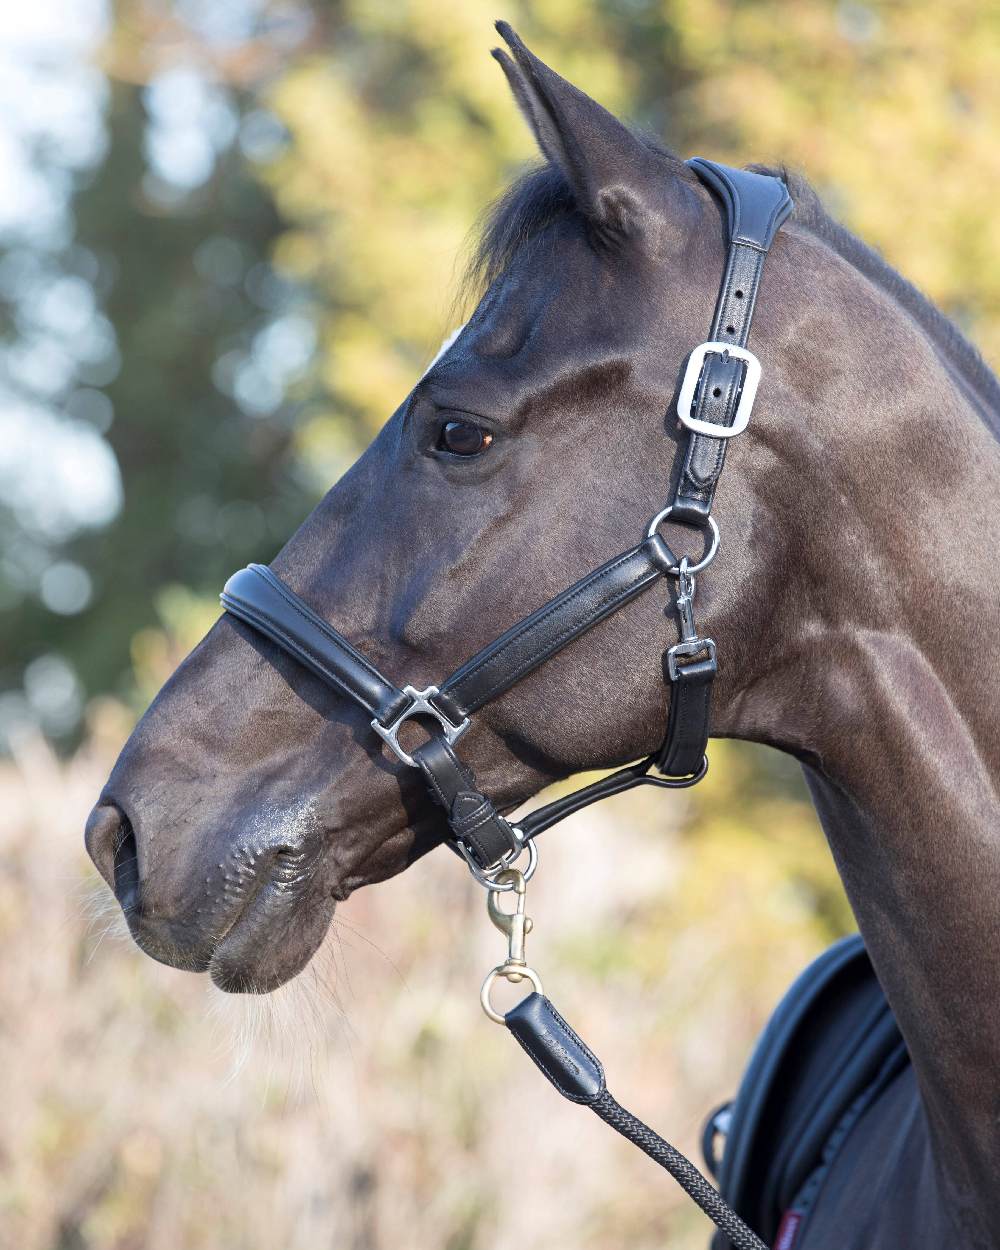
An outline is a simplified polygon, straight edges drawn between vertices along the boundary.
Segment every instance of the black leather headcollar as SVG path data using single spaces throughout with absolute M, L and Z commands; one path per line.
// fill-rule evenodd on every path
M 760 373 L 759 362 L 745 349 L 766 254 L 793 205 L 783 182 L 774 177 L 733 169 L 697 158 L 688 163 L 725 206 L 729 246 L 727 263 L 708 341 L 691 352 L 681 390 L 677 417 L 690 431 L 673 500 L 655 519 L 641 543 L 612 559 L 522 620 L 462 665 L 437 688 L 396 687 L 267 567 L 253 564 L 231 576 L 220 598 L 224 609 L 258 631 L 339 692 L 353 699 L 372 717 L 371 726 L 405 764 L 419 768 L 435 801 L 444 808 L 453 842 L 476 870 L 492 872 L 513 861 L 534 836 L 584 805 L 644 783 L 673 788 L 692 785 L 704 775 L 710 722 L 710 695 L 716 671 L 715 643 L 698 637 L 693 623 L 694 567 L 678 560 L 656 530 L 663 519 L 715 530 L 710 511 L 729 439 L 746 426 Z M 454 749 L 474 713 L 637 595 L 668 574 L 679 578 L 678 608 L 683 638 L 665 657 L 671 697 L 667 736 L 657 754 L 543 807 L 512 826 L 481 791 Z M 418 717 L 433 731 L 430 740 L 409 754 L 397 737 L 404 721 Z

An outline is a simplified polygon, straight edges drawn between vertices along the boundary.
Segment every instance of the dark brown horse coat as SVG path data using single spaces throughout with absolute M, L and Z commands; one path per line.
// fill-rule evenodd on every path
M 715 511 L 726 543 L 700 593 L 700 615 L 722 659 L 712 732 L 771 744 L 801 759 L 859 923 L 913 1057 L 913 1071 L 870 1109 L 830 1176 L 802 1250 L 1000 1247 L 1000 804 L 998 798 L 1000 387 L 972 350 L 927 302 L 824 214 L 806 188 L 792 181 L 797 210 L 776 241 L 760 290 L 752 344 L 765 369 L 752 423 L 731 448 Z M 541 63 L 504 27 L 513 57 L 497 54 L 548 161 L 498 205 L 482 257 L 489 288 L 468 325 L 279 555 L 273 568 L 388 674 L 427 684 L 580 575 L 634 542 L 678 471 L 674 397 L 688 351 L 705 337 L 725 255 L 719 207 L 676 158 L 643 141 Z M 300 970 L 323 939 L 337 898 L 403 869 L 440 840 L 442 825 L 417 778 L 381 752 L 362 715 L 246 628 L 223 618 L 168 682 L 127 743 L 88 825 L 88 848 L 122 903 L 137 942 L 155 958 L 210 974 L 221 987 L 270 989 Z M 489 707 L 461 747 L 494 800 L 513 806 L 554 778 L 635 758 L 657 747 L 665 720 L 661 655 L 673 637 L 653 594 L 632 603 Z M 441 434 L 454 421 L 489 433 L 482 455 L 454 454 Z

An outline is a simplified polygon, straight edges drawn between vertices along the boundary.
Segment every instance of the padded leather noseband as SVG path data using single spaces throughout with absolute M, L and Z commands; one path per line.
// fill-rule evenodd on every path
M 463 664 L 439 686 L 420 691 L 390 681 L 266 566 L 252 564 L 229 578 L 220 598 L 225 610 L 258 631 L 341 694 L 350 697 L 372 717 L 371 725 L 403 762 L 419 769 L 434 800 L 444 809 L 453 843 L 477 869 L 491 871 L 512 861 L 535 835 L 589 803 L 644 783 L 675 789 L 693 784 L 704 774 L 712 685 L 716 673 L 715 644 L 692 633 L 694 580 L 686 560 L 680 562 L 656 530 L 655 519 L 646 537 L 531 613 Z M 473 714 L 636 596 L 669 575 L 680 577 L 679 612 L 688 593 L 681 643 L 669 650 L 670 711 L 665 742 L 656 754 L 539 809 L 513 827 L 482 792 L 455 749 Z M 688 165 L 723 203 L 729 244 L 727 262 L 708 342 L 692 353 L 681 396 L 691 391 L 691 409 L 680 408 L 679 418 L 690 430 L 672 503 L 659 516 L 700 528 L 712 527 L 711 506 L 723 466 L 728 438 L 747 421 L 760 365 L 745 349 L 764 264 L 775 235 L 793 207 L 786 188 L 779 178 L 732 169 L 696 157 Z M 409 754 L 399 745 L 398 732 L 405 720 L 418 716 L 433 731 L 430 740 Z

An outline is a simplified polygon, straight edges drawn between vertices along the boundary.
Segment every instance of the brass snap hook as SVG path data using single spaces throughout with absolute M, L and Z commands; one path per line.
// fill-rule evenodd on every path
M 487 896 L 487 908 L 491 923 L 507 937 L 507 956 L 503 963 L 492 969 L 484 980 L 481 991 L 481 1004 L 486 1015 L 494 1022 L 504 1024 L 504 1016 L 493 1007 L 491 1000 L 492 987 L 499 977 L 516 984 L 526 979 L 531 982 L 534 992 L 543 993 L 541 981 L 537 973 L 525 963 L 525 938 L 532 928 L 532 921 L 525 913 L 526 882 L 524 874 L 516 869 L 509 869 L 497 875 L 496 882 L 497 888 L 489 888 Z M 501 897 L 508 892 L 513 893 L 516 908 L 509 913 L 500 906 Z
M 508 940 L 508 954 L 504 966 L 525 964 L 525 938 L 532 928 L 532 921 L 525 913 L 526 889 L 526 877 L 518 870 L 506 870 L 497 876 L 497 885 L 509 885 L 516 901 L 514 912 L 506 912 L 500 905 L 501 891 L 490 889 L 487 896 L 487 909 L 490 918 L 495 927 L 505 934 Z M 520 980 L 520 976 L 510 975 L 508 979 L 515 981 Z

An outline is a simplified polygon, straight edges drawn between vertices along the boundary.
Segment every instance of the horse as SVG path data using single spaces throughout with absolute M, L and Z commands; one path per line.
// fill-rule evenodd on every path
M 731 443 L 714 513 L 728 540 L 699 594 L 700 615 L 721 656 L 711 711 L 711 734 L 767 744 L 799 760 L 908 1059 L 871 1095 L 827 1169 L 806 1224 L 780 1233 L 783 1250 L 1000 1247 L 1000 801 L 997 794 L 1000 601 L 1000 385 L 967 341 L 924 297 L 828 215 L 803 179 L 781 171 L 795 208 L 775 239 L 757 297 L 753 342 L 764 371 L 750 426 Z M 543 155 L 494 206 L 475 263 L 485 293 L 465 326 L 274 560 L 274 573 L 381 670 L 429 682 L 633 541 L 680 472 L 675 402 L 689 348 L 705 336 L 727 251 L 720 204 L 685 162 L 620 121 L 538 59 L 506 24 L 497 24 L 510 52 L 494 50 Z M 259 633 L 227 612 L 166 683 L 129 738 L 87 823 L 87 850 L 124 909 L 134 941 L 154 959 L 209 975 L 224 991 L 266 993 L 300 972 L 323 940 L 338 900 L 403 870 L 443 841 L 447 831 L 419 776 L 370 732 L 369 716 Z M 606 618 L 482 710 L 460 750 L 498 811 L 509 811 L 557 779 L 634 760 L 657 748 L 671 696 L 663 681 L 664 602 L 644 594 Z M 690 550 L 693 530 L 666 521 L 671 550 Z

